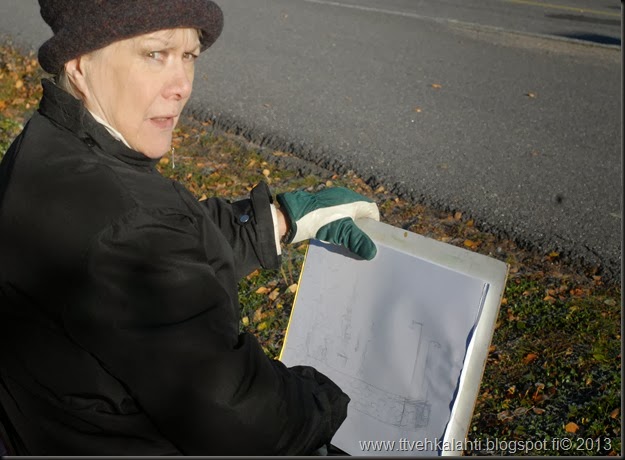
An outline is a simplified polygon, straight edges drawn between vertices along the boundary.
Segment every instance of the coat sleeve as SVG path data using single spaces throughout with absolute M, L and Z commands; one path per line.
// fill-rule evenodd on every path
M 200 202 L 210 217 L 219 227 L 233 249 L 239 278 L 247 275 L 257 268 L 279 268 L 280 258 L 276 249 L 273 221 L 270 208 L 272 199 L 269 188 L 266 183 L 261 182 L 251 191 L 250 198 L 233 202 L 218 198 L 211 198 Z
M 84 284 L 64 312 L 64 325 L 69 335 L 82 347 L 92 353 L 109 373 L 120 381 L 161 432 L 185 455 L 287 455 L 306 454 L 329 442 L 345 418 L 349 399 L 333 382 L 310 367 L 287 367 L 279 361 L 268 359 L 253 335 L 239 333 L 235 310 L 238 305 L 206 259 L 197 234 L 197 223 L 190 217 L 174 213 L 138 211 L 101 233 L 93 243 L 87 258 Z

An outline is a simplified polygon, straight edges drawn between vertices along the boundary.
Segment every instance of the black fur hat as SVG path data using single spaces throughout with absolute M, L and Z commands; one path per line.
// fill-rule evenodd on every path
M 41 15 L 55 34 L 39 48 L 38 58 L 41 66 L 45 71 L 57 76 L 65 63 L 79 56 L 104 47 L 116 41 L 159 30 L 183 27 L 195 28 L 202 30 L 201 43 L 202 52 L 211 46 L 219 36 L 223 27 L 223 13 L 217 4 L 209 0 L 39 0 Z

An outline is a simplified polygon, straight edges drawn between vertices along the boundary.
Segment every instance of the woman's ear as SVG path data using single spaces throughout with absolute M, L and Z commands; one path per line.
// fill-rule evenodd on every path
M 85 71 L 85 61 L 82 55 L 67 62 L 64 67 L 65 73 L 70 84 L 74 88 L 72 88 L 84 101 L 88 93 L 88 86 Z

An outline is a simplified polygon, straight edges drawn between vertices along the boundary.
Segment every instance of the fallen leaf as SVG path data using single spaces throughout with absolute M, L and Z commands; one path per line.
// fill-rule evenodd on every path
M 294 293 L 297 291 L 298 286 L 295 282 L 294 284 L 290 285 L 287 289 L 289 292 Z
M 274 300 L 279 296 L 279 290 L 280 289 L 276 288 L 268 295 L 269 299 L 273 301 Z
M 523 362 L 526 366 L 527 365 L 534 361 L 538 358 L 538 355 L 534 353 L 529 353 L 523 358 Z
M 207 200 L 207 196 L 208 195 L 204 194 L 199 198 L 199 201 L 203 201 Z
M 549 295 L 548 295 L 543 298 L 543 301 L 545 301 L 552 304 L 553 303 L 557 300 L 553 297 Z
M 24 84 L 23 80 L 19 79 L 18 79 L 15 84 L 15 89 L 19 89 L 23 87 L 24 85 Z
M 265 168 L 262 172 L 262 174 L 266 177 L 267 177 L 271 174 L 270 170 L 266 169 Z
M 619 415 L 620 414 L 620 410 L 621 409 L 617 408 L 610 413 L 610 417 L 613 419 L 616 419 Z
M 159 164 L 163 165 L 167 165 L 169 162 L 170 161 L 169 158 L 165 157 L 162 157 L 159 162 Z
M 419 113 L 423 112 L 422 111 L 422 109 L 418 107 L 415 107 L 414 110 L 414 112 Z
M 532 98 L 536 98 L 537 96 L 537 94 L 533 92 L 529 92 L 525 94 L 527 97 Z
M 464 241 L 464 246 L 472 249 L 476 248 L 479 246 L 479 242 L 476 242 L 468 239 Z
M 259 322 L 262 318 L 262 307 L 260 307 L 254 312 L 253 319 L 255 322 Z
M 538 415 L 542 415 L 545 411 L 545 409 L 539 408 L 534 407 L 533 409 L 532 407 L 533 412 Z
M 263 287 L 259 287 L 255 292 L 257 294 L 266 294 L 270 291 L 269 290 L 267 287 L 261 286 Z
M 515 416 L 519 416 L 523 415 L 528 412 L 529 409 L 524 407 L 518 407 L 518 408 L 514 410 L 513 415 Z
M 442 85 L 438 84 L 434 83 L 436 84 L 432 84 L 431 87 L 435 89 L 439 89 L 442 88 Z
M 566 432 L 571 433 L 575 433 L 579 430 L 579 426 L 575 423 L 573 422 L 569 422 L 565 427 Z
M 454 215 L 454 219 L 456 220 L 460 220 L 462 217 L 462 213 L 460 212 L 456 212 Z
M 268 326 L 267 322 L 260 322 L 262 323 L 258 324 L 257 329 L 258 331 L 262 331 L 266 329 Z

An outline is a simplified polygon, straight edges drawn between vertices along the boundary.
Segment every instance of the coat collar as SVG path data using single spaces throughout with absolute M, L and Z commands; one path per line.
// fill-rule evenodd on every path
M 102 124 L 98 123 L 80 101 L 59 87 L 52 81 L 48 79 L 42 79 L 43 96 L 38 109 L 39 113 L 72 132 L 89 146 L 97 145 L 106 153 L 130 165 L 153 168 L 160 159 L 152 159 L 139 152 L 129 148 L 122 142 L 114 138 Z

